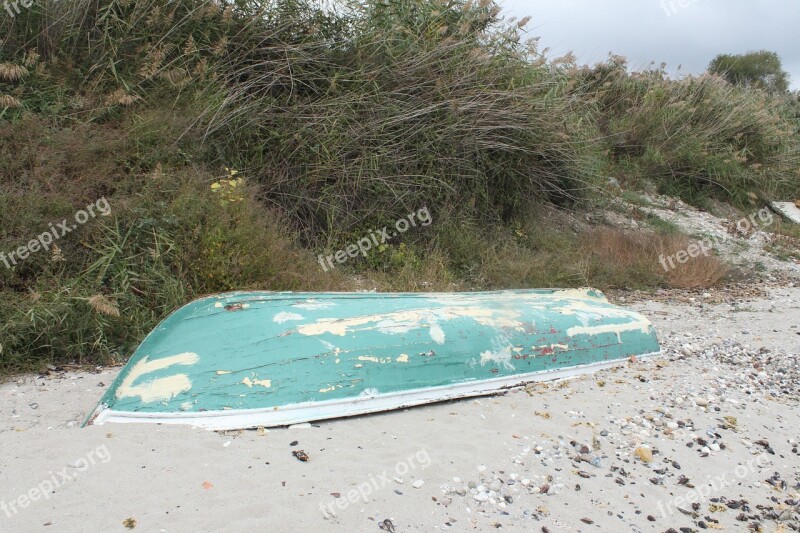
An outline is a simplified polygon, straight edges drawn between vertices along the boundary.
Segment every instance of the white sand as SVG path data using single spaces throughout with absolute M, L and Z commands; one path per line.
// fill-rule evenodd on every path
M 789 442 L 800 440 L 797 379 L 800 348 L 800 289 L 776 289 L 767 300 L 712 305 L 649 302 L 633 305 L 653 319 L 666 348 L 664 357 L 564 383 L 514 391 L 504 396 L 461 401 L 378 415 L 320 423 L 316 428 L 216 433 L 191 428 L 148 425 L 110 425 L 78 428 L 119 369 L 25 380 L 0 386 L 0 445 L 0 531 L 126 531 L 122 521 L 133 517 L 136 531 L 368 531 L 380 531 L 379 522 L 390 518 L 397 532 L 441 530 L 564 531 L 664 531 L 671 527 L 699 529 L 698 521 L 718 520 L 725 530 L 741 530 L 759 520 L 766 532 L 799 530 L 800 457 Z M 696 519 L 677 510 L 674 498 L 693 491 L 677 483 L 681 474 L 704 491 Z M 714 443 L 708 429 L 719 434 L 725 448 L 701 458 L 700 445 L 686 446 L 696 435 Z M 746 521 L 735 520 L 743 510 L 714 505 L 710 498 L 747 499 Z M 599 447 L 584 458 L 600 458 L 600 466 L 572 461 L 583 444 L 593 447 L 593 436 Z M 658 449 L 649 466 L 631 457 L 639 444 Z M 695 429 L 666 435 L 666 423 L 689 422 Z M 368 501 L 348 502 L 348 492 L 360 486 Z M 724 416 L 736 417 L 739 432 L 720 428 Z M 772 352 L 754 356 L 734 343 L 748 344 L 756 354 L 762 346 Z M 302 448 L 311 459 L 300 463 L 290 452 Z M 326 518 L 320 507 L 331 503 L 337 516 Z M 776 472 L 780 474 L 776 489 L 764 482 Z M 468 481 L 485 487 L 486 491 L 469 492 Z M 766 438 L 775 455 L 768 454 L 758 440 Z M 753 357 L 762 357 L 765 367 L 753 369 Z M 691 512 L 691 502 L 678 502 L 685 511 Z M 784 378 L 783 391 L 777 385 L 768 381 Z M 26 493 L 37 501 L 19 501 Z M 536 493 L 548 483 L 548 494 Z

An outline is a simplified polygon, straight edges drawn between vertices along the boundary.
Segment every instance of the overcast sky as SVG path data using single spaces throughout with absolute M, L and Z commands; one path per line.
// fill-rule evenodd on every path
M 670 73 L 682 64 L 681 73 L 701 73 L 718 53 L 739 53 L 764 49 L 777 52 L 790 75 L 792 89 L 800 89 L 800 0 L 501 0 L 507 16 L 532 16 L 528 29 L 531 36 L 541 36 L 541 48 L 550 47 L 556 56 L 573 50 L 580 64 L 592 64 L 605 59 L 610 51 L 627 57 L 632 67 L 646 67 L 651 61 L 667 63 Z

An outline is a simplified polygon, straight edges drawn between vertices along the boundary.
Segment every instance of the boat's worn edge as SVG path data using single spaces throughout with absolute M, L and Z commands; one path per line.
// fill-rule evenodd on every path
M 280 291 L 252 290 L 248 291 L 238 290 L 206 294 L 195 298 L 183 307 L 210 300 L 232 299 L 249 296 L 285 298 L 290 299 L 296 298 L 347 297 L 387 297 L 442 298 L 463 296 L 517 294 L 539 294 L 543 296 L 561 296 L 585 299 L 608 301 L 607 297 L 602 290 L 589 286 L 570 288 L 552 287 L 525 289 L 505 289 L 486 291 L 440 292 L 383 292 L 361 291 L 323 291 L 319 292 L 309 291 Z
M 184 424 L 211 430 L 229 430 L 262 427 L 276 427 L 307 422 L 361 415 L 463 398 L 489 395 L 508 389 L 525 385 L 529 383 L 567 379 L 621 365 L 629 361 L 628 357 L 611 360 L 526 374 L 407 391 L 317 402 L 309 402 L 281 407 L 241 410 L 219 410 L 215 411 L 160 413 L 115 411 L 101 404 L 87 420 L 88 425 L 101 425 L 107 423 L 139 423 Z M 640 359 L 658 355 L 661 351 L 635 356 Z

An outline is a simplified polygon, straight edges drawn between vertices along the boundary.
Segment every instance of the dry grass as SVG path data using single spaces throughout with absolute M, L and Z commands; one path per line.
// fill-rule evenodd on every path
M 6 304 L 0 308 L 0 370 L 54 360 L 116 360 L 130 351 L 160 318 L 197 295 L 234 289 L 305 290 L 450 290 L 592 285 L 601 288 L 707 287 L 722 280 L 728 268 L 716 257 L 699 257 L 665 272 L 658 259 L 688 248 L 689 237 L 657 233 L 637 234 L 590 228 L 576 216 L 555 217 L 544 205 L 572 208 L 581 197 L 596 200 L 600 176 L 615 176 L 627 187 L 640 177 L 688 195 L 722 188 L 730 198 L 798 186 L 797 121 L 764 96 L 706 79 L 674 83 L 657 71 L 642 78 L 614 60 L 583 73 L 570 69 L 571 59 L 547 63 L 519 26 L 501 18 L 494 2 L 345 1 L 340 11 L 321 10 L 304 1 L 226 3 L 209 0 L 90 2 L 86 0 L 36 0 L 40 8 L 0 22 L 0 113 L 0 249 L 14 249 L 44 222 L 71 216 L 76 207 L 106 196 L 113 207 L 113 216 L 90 224 L 16 270 L 0 269 L 0 290 Z M 326 273 L 315 254 L 335 250 L 426 205 L 435 224 L 392 240 L 382 249 Z M 223 202 L 210 189 L 229 165 L 246 177 L 248 195 L 240 202 Z
M 337 239 L 343 244 L 366 227 L 397 218 L 426 204 L 437 211 L 469 201 L 477 214 L 509 220 L 522 207 L 555 198 L 565 203 L 581 195 L 593 178 L 582 131 L 570 136 L 582 118 L 573 111 L 574 102 L 556 95 L 557 80 L 535 67 L 538 54 L 524 44 L 524 31 L 499 19 L 497 7 L 491 2 L 465 5 L 434 2 L 347 3 L 345 24 L 330 24 L 327 30 L 298 37 L 292 25 L 317 24 L 301 12 L 262 30 L 270 37 L 232 48 L 215 67 L 226 89 L 224 98 L 208 109 L 206 124 L 210 142 L 243 155 L 252 146 L 264 171 L 259 178 L 273 200 L 298 220 L 308 241 L 318 244 Z
M 0 108 L 14 108 L 19 107 L 23 104 L 16 98 L 10 95 L 4 94 L 0 94 Z
M 105 102 L 107 106 L 119 105 L 125 107 L 129 106 L 141 99 L 138 95 L 128 93 L 123 89 L 118 89 L 105 97 Z
M 672 256 L 687 249 L 693 242 L 688 236 L 678 234 L 654 233 L 635 233 L 609 228 L 600 228 L 589 233 L 584 239 L 584 245 L 588 253 L 611 269 L 626 274 L 633 279 L 651 277 L 663 280 L 663 284 L 678 288 L 692 288 L 713 286 L 723 280 L 730 268 L 718 257 L 701 255 L 682 264 L 676 261 L 675 268 L 665 270 L 659 258 Z
M 780 217 L 776 216 L 768 229 L 771 234 L 770 241 L 764 249 L 782 260 L 792 261 L 800 260 L 800 225 L 785 221 Z M 800 199 L 796 202 L 800 203 Z
M 0 81 L 12 82 L 16 82 L 28 75 L 28 70 L 25 66 L 8 63 L 0 63 Z
M 120 311 L 118 305 L 102 295 L 95 295 L 86 299 L 87 303 L 97 312 L 106 315 L 116 317 L 120 317 Z
M 32 49 L 27 51 L 24 62 L 25 67 L 31 68 L 35 66 L 39 61 L 41 56 L 34 50 Z
M 675 269 L 672 269 L 667 273 L 665 278 L 668 285 L 678 288 L 697 288 L 714 286 L 721 282 L 729 272 L 729 267 L 716 256 L 706 256 L 702 255 L 695 258 L 691 258 L 684 264 L 678 264 Z M 684 242 L 689 243 L 688 238 Z M 680 250 L 686 249 L 681 246 Z

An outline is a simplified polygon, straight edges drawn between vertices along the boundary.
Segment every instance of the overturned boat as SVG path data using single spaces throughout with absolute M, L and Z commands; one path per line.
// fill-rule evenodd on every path
M 215 430 L 278 426 L 376 412 L 465 397 L 484 395 L 530 382 L 564 378 L 618 364 L 635 355 L 642 356 L 660 351 L 653 327 L 642 315 L 610 304 L 600 291 L 589 290 L 530 290 L 472 293 L 303 293 L 237 292 L 206 297 L 188 304 L 168 317 L 143 341 L 86 422 L 146 422 L 193 425 Z

